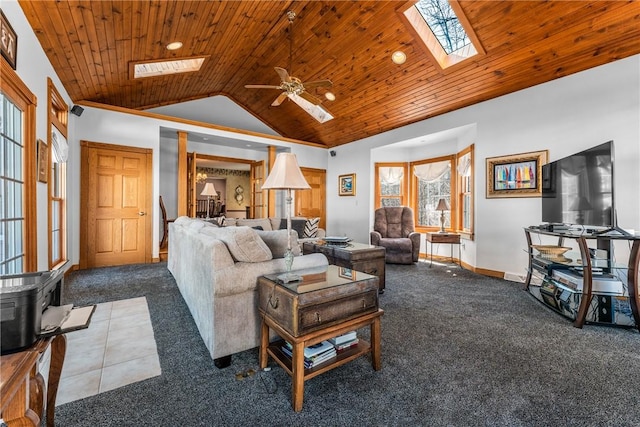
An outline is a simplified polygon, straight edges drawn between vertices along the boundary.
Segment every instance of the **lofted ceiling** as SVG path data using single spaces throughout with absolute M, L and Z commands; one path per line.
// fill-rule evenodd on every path
M 315 143 L 331 148 L 616 60 L 640 53 L 640 1 L 510 1 L 464 0 L 457 2 L 486 53 L 442 71 L 400 13 L 413 4 L 405 1 L 37 1 L 18 0 L 73 103 L 87 101 L 140 110 L 224 94 L 284 137 Z M 331 79 L 336 100 L 322 103 L 336 118 L 320 124 L 289 99 L 276 108 L 270 105 L 280 92 L 269 89 L 246 89 L 245 84 L 279 85 L 274 66 L 285 68 L 304 81 Z M 132 61 L 182 58 L 197 55 L 209 55 L 199 72 L 132 80 L 129 72 Z M 285 12 L 294 10 L 292 65 L 289 69 L 289 24 Z M 409 59 L 401 66 L 389 60 L 395 50 L 403 50 Z M 175 40 L 183 42 L 183 48 L 171 52 L 164 47 Z M 309 90 L 322 97 L 324 88 Z

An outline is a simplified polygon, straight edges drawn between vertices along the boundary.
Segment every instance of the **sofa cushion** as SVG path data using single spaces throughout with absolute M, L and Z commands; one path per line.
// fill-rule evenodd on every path
M 266 218 L 246 219 L 240 218 L 236 220 L 236 226 L 245 226 L 254 227 L 258 226 L 262 227 L 262 230 L 272 230 L 270 219 Z
M 320 219 L 321 218 L 318 217 L 314 218 L 310 218 L 306 220 L 304 230 L 302 237 L 303 238 L 313 238 L 317 237 L 318 230 L 319 228 L 319 223 Z
M 180 216 L 174 220 L 174 224 L 179 225 L 185 225 L 192 221 L 193 219 L 187 216 Z
M 233 258 L 239 262 L 261 262 L 271 260 L 273 257 L 271 251 L 264 241 L 259 237 L 256 230 L 246 226 L 240 226 L 236 227 L 206 227 L 201 230 L 201 233 L 207 234 L 224 242 Z
M 282 230 L 266 231 L 257 230 L 257 233 L 269 248 L 274 259 L 283 258 L 286 251 L 288 243 L 287 238 L 287 229 Z M 291 245 L 294 256 L 299 256 L 301 252 L 296 233 L 292 229 L 291 236 Z

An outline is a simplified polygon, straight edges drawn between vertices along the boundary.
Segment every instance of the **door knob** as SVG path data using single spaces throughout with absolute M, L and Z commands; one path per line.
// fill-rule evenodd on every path
M 139 216 L 143 216 L 146 215 L 146 212 L 142 212 L 142 211 L 138 213 Z

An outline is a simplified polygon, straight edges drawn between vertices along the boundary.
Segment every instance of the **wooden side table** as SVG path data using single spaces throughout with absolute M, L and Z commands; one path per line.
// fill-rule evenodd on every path
M 305 381 L 366 354 L 371 354 L 372 367 L 377 371 L 381 369 L 381 317 L 384 312 L 378 306 L 378 280 L 376 276 L 333 265 L 298 271 L 302 279 L 298 282 L 282 283 L 277 274 L 258 277 L 258 310 L 262 318 L 260 352 L 260 369 L 266 368 L 269 355 L 292 377 L 292 407 L 297 412 L 302 410 Z M 366 327 L 370 327 L 370 343 L 362 339 L 354 346 L 316 366 L 306 369 L 304 365 L 304 348 L 343 334 Z M 291 357 L 287 356 L 282 349 L 285 339 L 292 347 Z M 282 339 L 269 343 L 270 330 L 276 332 Z
M 460 241 L 460 234 L 452 233 L 441 233 L 437 232 L 435 233 L 426 233 L 426 241 L 430 243 L 430 262 L 429 267 L 433 266 L 432 265 L 433 257 L 433 244 L 438 243 L 451 244 L 451 260 L 455 263 L 453 256 L 453 245 L 458 245 L 458 263 L 461 268 L 461 264 Z
M 2 374 L 0 381 L 0 417 L 9 425 L 28 425 L 39 426 L 44 412 L 44 400 L 46 391 L 46 427 L 54 427 L 55 402 L 66 350 L 66 338 L 63 334 L 51 337 L 39 339 L 33 346 L 23 351 L 6 355 L 0 356 L 0 367 Z M 46 385 L 42 374 L 38 372 L 38 360 L 50 345 L 51 347 L 51 363 L 48 381 Z
M 304 392 L 304 381 L 312 378 L 334 368 L 345 364 L 367 353 L 371 353 L 372 368 L 377 371 L 381 369 L 381 349 L 380 344 L 381 324 L 380 319 L 384 312 L 381 308 L 376 312 L 363 315 L 347 321 L 329 326 L 301 336 L 292 336 L 267 314 L 262 316 L 260 355 L 260 368 L 264 369 L 267 365 L 269 355 L 292 377 L 292 406 L 295 412 L 302 411 Z M 368 326 L 370 330 L 371 343 L 362 340 L 353 348 L 339 354 L 336 358 L 311 369 L 304 369 L 304 348 L 321 342 L 333 337 Z M 289 342 L 293 347 L 291 359 L 287 357 L 281 349 L 282 340 L 269 345 L 269 328 L 274 330 L 278 335 Z

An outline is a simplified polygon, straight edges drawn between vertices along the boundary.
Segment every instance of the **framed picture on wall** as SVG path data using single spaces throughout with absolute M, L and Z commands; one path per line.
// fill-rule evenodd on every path
M 355 196 L 356 177 L 355 173 L 351 174 L 339 175 L 339 196 Z
M 547 163 L 548 155 L 548 150 L 486 158 L 486 172 L 487 176 L 486 181 L 486 198 L 531 197 L 540 197 L 542 189 L 541 173 L 542 165 Z

